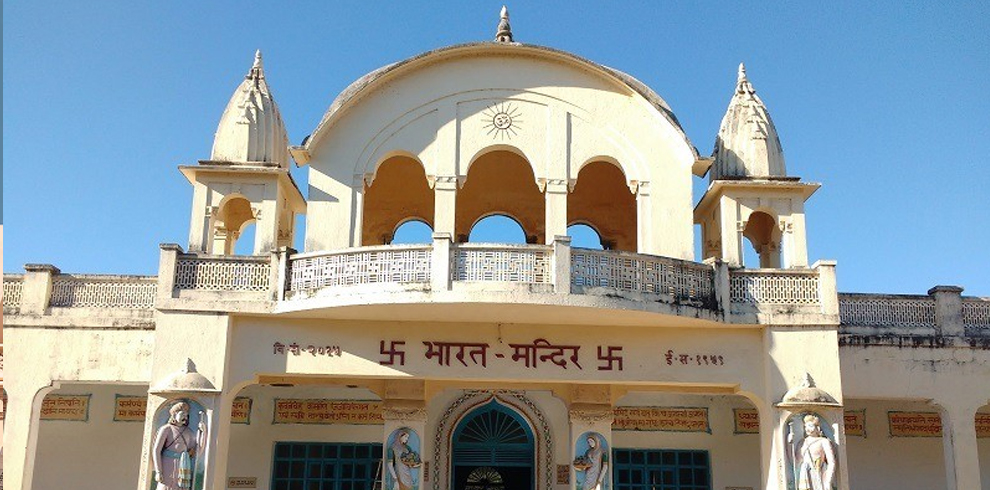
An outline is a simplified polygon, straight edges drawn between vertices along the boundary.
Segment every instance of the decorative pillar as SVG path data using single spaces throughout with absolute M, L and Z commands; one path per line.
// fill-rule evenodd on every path
M 586 478 L 596 478 L 605 485 L 601 488 L 613 488 L 611 480 L 612 470 L 611 452 L 612 448 L 612 425 L 614 418 L 611 389 L 610 385 L 572 385 L 568 394 L 569 406 L 570 437 L 569 442 L 571 454 L 571 487 L 579 490 Z
M 456 176 L 438 176 L 434 178 L 434 196 L 435 204 L 433 226 L 434 233 L 447 233 L 451 238 L 455 236 L 456 197 L 457 193 L 458 180 Z
M 612 442 L 612 426 L 614 414 L 611 404 L 572 403 L 569 408 L 571 461 L 571 476 L 572 488 L 581 489 L 586 478 L 598 478 L 602 485 L 601 489 L 612 488 L 612 472 L 613 464 L 611 460 Z
M 424 381 L 388 380 L 385 385 L 385 393 L 382 414 L 384 422 L 383 431 L 383 474 L 379 476 L 385 489 L 397 488 L 392 483 L 397 479 L 411 479 L 416 488 L 424 489 L 424 477 L 428 464 L 424 459 L 425 449 L 426 425 L 428 414 L 425 404 L 425 385 Z
M 650 197 L 650 182 L 638 182 L 636 186 L 637 218 L 637 253 L 655 254 L 659 251 L 654 250 L 652 201 Z
M 3 440 L 4 453 L 3 470 L 7 490 L 32 490 L 35 457 L 37 453 L 37 443 L 40 420 L 41 405 L 45 396 L 58 387 L 52 385 L 41 387 L 8 381 L 4 387 L 8 397 L 5 414 Z
M 728 263 L 730 267 L 742 267 L 742 253 L 741 249 L 742 241 L 742 231 L 745 226 L 745 222 L 741 221 L 737 205 L 734 199 L 724 195 L 719 198 L 718 210 L 719 216 L 720 233 L 722 260 Z
M 564 235 L 555 235 L 553 243 L 553 270 L 554 292 L 560 294 L 570 294 L 571 290 L 571 237 Z
M 21 305 L 20 310 L 21 314 L 44 315 L 49 306 L 54 276 L 60 275 L 60 270 L 52 264 L 26 264 L 24 268 L 26 273 L 23 279 Z
M 976 406 L 969 406 L 957 402 L 940 404 L 943 435 L 943 447 L 947 486 L 947 490 L 956 490 L 977 489 L 981 488 L 980 462 L 978 456 L 978 449 L 975 425 Z
M 160 258 L 157 278 L 158 282 L 156 295 L 158 302 L 165 301 L 172 299 L 175 286 L 175 280 L 176 266 L 178 255 L 184 252 L 179 245 L 171 243 L 162 243 L 160 246 Z
M 940 285 L 929 289 L 928 295 L 932 296 L 935 301 L 935 307 L 936 333 L 944 337 L 965 337 L 965 331 L 962 316 L 962 300 L 961 295 L 963 288 L 957 286 L 945 285 Z
M 825 488 L 849 489 L 844 428 L 844 414 L 841 403 L 826 391 L 817 387 L 811 376 L 806 373 L 800 385 L 790 389 L 776 406 L 780 412 L 775 425 L 780 431 L 769 442 L 777 464 L 770 468 L 767 481 L 767 488 L 802 488 L 801 483 L 807 484 L 808 472 L 817 472 L 816 478 L 821 478 L 825 483 Z M 821 463 L 814 464 L 806 459 L 805 454 L 809 454 Z M 783 441 L 778 450 L 773 451 L 774 441 Z M 776 422 L 770 416 L 766 422 Z
M 156 480 L 155 462 L 159 430 L 170 422 L 171 410 L 182 402 L 186 403 L 188 410 L 188 429 L 197 437 L 192 471 L 195 485 L 197 481 L 202 481 L 204 490 L 224 490 L 226 486 L 226 468 L 230 429 L 230 411 L 234 394 L 225 394 L 218 390 L 209 379 L 197 372 L 195 364 L 188 359 L 184 368 L 170 375 L 149 389 L 148 405 L 143 442 L 141 464 L 137 489 L 144 490 L 151 487 Z M 168 458 L 163 454 L 158 454 L 158 458 Z M 201 423 L 206 433 L 200 432 Z
M 782 242 L 785 261 L 784 267 L 789 268 L 803 268 L 808 266 L 808 256 L 806 222 L 804 211 L 804 201 L 800 199 L 791 199 L 791 213 L 788 220 L 780 223 L 782 234 Z
M 435 232 L 432 234 L 433 244 L 431 258 L 431 289 L 435 292 L 451 290 L 452 276 L 451 266 L 453 249 L 452 240 L 452 234 L 444 232 Z
M 567 208 L 568 186 L 566 179 L 552 179 L 545 182 L 545 244 L 553 244 L 557 236 L 567 235 Z

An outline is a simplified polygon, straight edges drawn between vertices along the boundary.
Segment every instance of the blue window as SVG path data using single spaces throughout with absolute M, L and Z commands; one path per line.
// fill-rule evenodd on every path
M 271 488 L 275 490 L 372 490 L 378 476 L 379 466 L 382 460 L 382 444 L 356 444 L 277 442 L 275 446 Z
M 711 490 L 709 455 L 708 451 L 694 450 L 661 450 L 615 449 L 613 453 L 614 466 L 613 475 L 615 490 Z

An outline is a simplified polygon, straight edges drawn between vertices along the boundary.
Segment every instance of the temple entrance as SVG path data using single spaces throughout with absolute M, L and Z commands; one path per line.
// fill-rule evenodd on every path
M 534 470 L 535 454 L 533 433 L 523 417 L 515 411 L 493 400 L 466 415 L 454 431 L 452 449 L 452 490 L 530 490 L 534 488 Z

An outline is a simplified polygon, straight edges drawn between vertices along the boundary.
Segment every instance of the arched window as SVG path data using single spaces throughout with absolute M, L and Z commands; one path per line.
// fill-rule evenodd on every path
M 393 234 L 398 231 L 396 226 L 412 217 L 419 217 L 428 227 L 432 224 L 434 212 L 434 192 L 429 186 L 422 164 L 410 156 L 394 156 L 381 163 L 374 180 L 371 185 L 365 188 L 362 225 L 362 244 L 367 246 L 395 243 Z
M 487 241 L 523 243 L 539 243 L 543 240 L 545 224 L 545 197 L 536 184 L 531 164 L 522 156 L 510 150 L 496 150 L 481 155 L 469 165 L 467 177 L 462 188 L 456 194 L 455 233 L 458 241 Z M 497 214 L 512 216 L 525 232 L 522 241 L 501 239 L 494 237 L 476 238 L 473 229 L 481 218 Z
M 621 169 L 615 164 L 608 161 L 594 161 L 585 165 L 580 169 L 575 187 L 568 196 L 567 207 L 567 218 L 569 223 L 590 223 L 601 236 L 602 248 L 633 252 L 638 250 L 637 207 L 636 196 L 630 192 L 626 177 Z
M 525 232 L 520 224 L 513 218 L 503 215 L 492 215 L 481 219 L 472 227 L 468 239 L 469 242 L 480 243 L 494 243 L 527 244 L 527 239 Z
M 764 212 L 757 211 L 752 213 L 746 223 L 743 234 L 749 241 L 753 250 L 759 255 L 759 268 L 781 268 L 781 255 L 780 248 L 781 232 L 777 225 L 774 217 Z M 744 254 L 744 264 L 751 267 L 757 265 L 745 259 L 748 254 Z
M 432 229 L 426 222 L 415 219 L 405 221 L 405 222 L 398 226 L 394 232 L 390 244 L 423 244 L 432 242 Z
M 220 207 L 214 221 L 212 253 L 218 255 L 231 255 L 236 253 L 242 255 L 254 255 L 254 225 L 255 219 L 250 203 L 246 198 L 235 196 L 225 201 Z M 249 236 L 242 240 L 243 236 L 247 230 Z
M 567 235 L 571 237 L 571 247 L 590 249 L 603 250 L 605 245 L 602 242 L 602 238 L 594 228 L 586 224 L 580 223 L 571 224 L 567 229 Z

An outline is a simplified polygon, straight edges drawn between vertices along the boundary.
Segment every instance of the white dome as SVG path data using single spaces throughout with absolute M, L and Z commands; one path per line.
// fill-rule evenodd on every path
M 740 64 L 736 89 L 721 123 L 714 151 L 714 161 L 710 175 L 712 180 L 725 179 L 787 177 L 783 153 L 776 129 L 762 100 L 756 95 L 755 90 L 747 78 L 744 64 Z
M 222 163 L 277 166 L 283 168 L 288 168 L 289 160 L 287 133 L 278 109 L 265 78 L 260 50 L 255 55 L 254 63 L 244 80 L 233 94 L 222 116 L 216 133 L 210 161 Z

